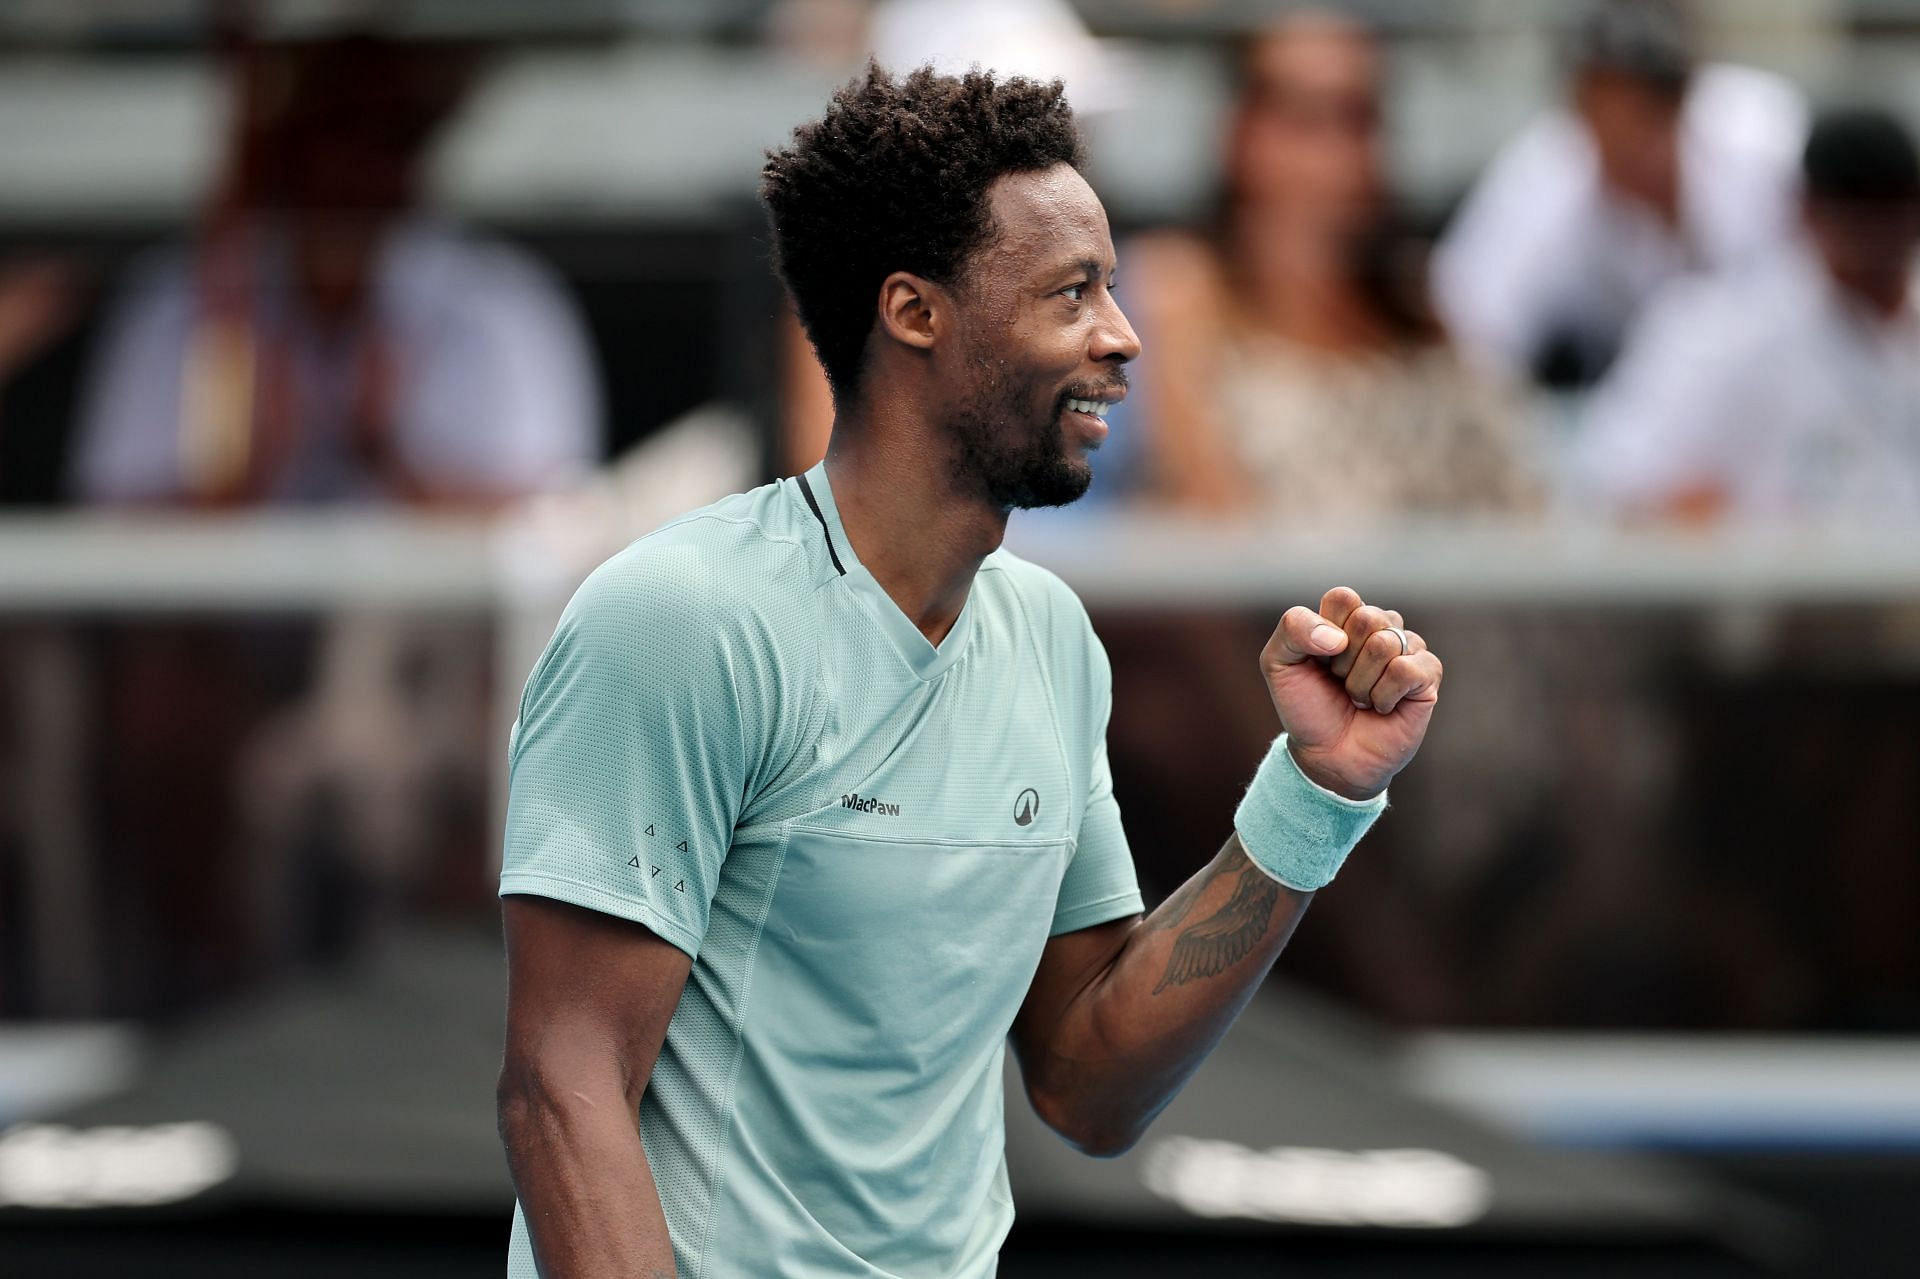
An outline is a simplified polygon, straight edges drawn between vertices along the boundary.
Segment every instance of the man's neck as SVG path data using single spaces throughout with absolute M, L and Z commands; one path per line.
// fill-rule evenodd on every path
M 946 443 L 933 437 L 922 416 L 910 413 L 898 421 L 851 420 L 844 414 L 837 418 L 825 464 L 841 523 L 857 557 L 907 617 L 932 644 L 940 644 L 957 620 L 982 560 L 1002 543 L 1008 513 L 954 488 Z

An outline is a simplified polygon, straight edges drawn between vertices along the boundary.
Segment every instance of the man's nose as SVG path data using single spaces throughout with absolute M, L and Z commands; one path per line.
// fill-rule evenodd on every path
M 1130 323 L 1117 303 L 1112 303 L 1108 307 L 1102 322 L 1095 331 L 1091 355 L 1097 361 L 1130 362 L 1140 355 L 1140 342 Z

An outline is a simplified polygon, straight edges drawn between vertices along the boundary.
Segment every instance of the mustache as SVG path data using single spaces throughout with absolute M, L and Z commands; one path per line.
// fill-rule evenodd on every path
M 1131 386 L 1125 369 L 1116 368 L 1108 378 L 1097 382 L 1085 382 L 1073 384 L 1064 389 L 1059 398 L 1062 403 L 1069 399 L 1100 399 L 1114 394 L 1125 395 Z

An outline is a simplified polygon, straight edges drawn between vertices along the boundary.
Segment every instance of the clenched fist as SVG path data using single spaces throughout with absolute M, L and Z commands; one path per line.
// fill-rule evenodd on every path
M 1400 613 L 1368 605 L 1351 588 L 1337 587 L 1323 595 L 1318 611 L 1297 605 L 1285 613 L 1261 655 L 1261 666 L 1291 750 L 1302 771 L 1317 784 L 1351 799 L 1367 799 L 1379 794 L 1420 748 L 1438 698 L 1443 666 L 1418 634 L 1405 629 Z

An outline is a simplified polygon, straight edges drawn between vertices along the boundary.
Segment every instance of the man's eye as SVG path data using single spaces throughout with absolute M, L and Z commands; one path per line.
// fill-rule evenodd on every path
M 1084 283 L 1076 283 L 1062 291 L 1063 295 L 1076 302 L 1082 301 L 1088 285 Z

